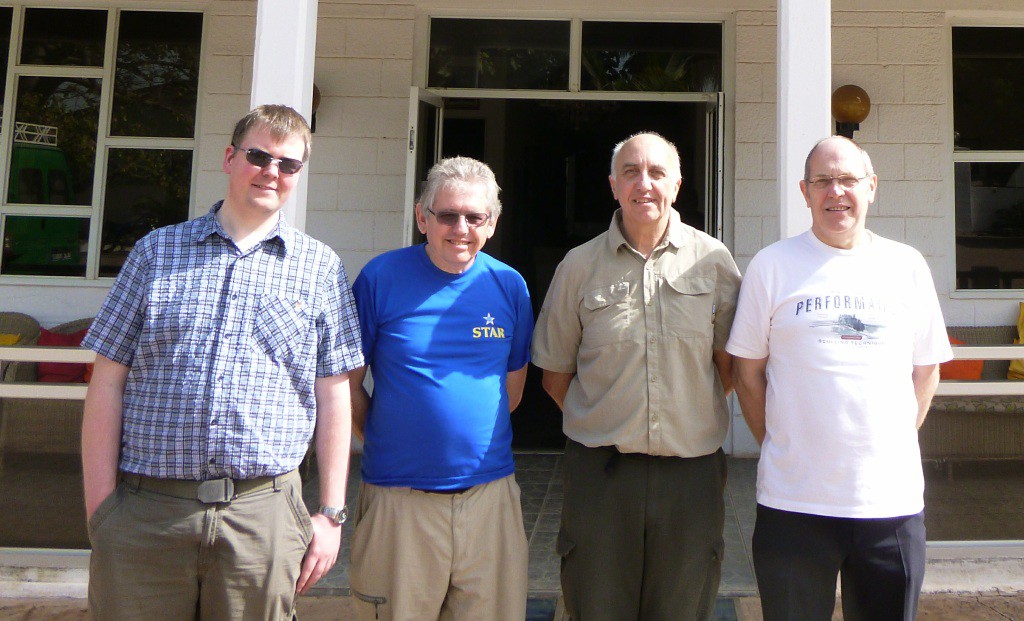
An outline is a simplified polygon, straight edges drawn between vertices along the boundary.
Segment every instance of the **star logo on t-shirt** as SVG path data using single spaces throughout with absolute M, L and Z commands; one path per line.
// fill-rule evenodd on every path
M 483 317 L 486 322 L 486 325 L 491 326 L 489 325 L 494 325 L 495 319 L 489 312 L 488 314 Z

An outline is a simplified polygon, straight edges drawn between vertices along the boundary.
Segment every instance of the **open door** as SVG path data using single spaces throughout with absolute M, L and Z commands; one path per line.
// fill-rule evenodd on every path
M 413 85 L 410 90 L 407 161 L 406 172 L 405 213 L 403 224 L 403 241 L 405 245 L 411 245 L 417 241 L 418 232 L 415 226 L 414 206 L 419 192 L 419 185 L 432 165 L 440 159 L 441 135 L 443 128 L 443 98 Z

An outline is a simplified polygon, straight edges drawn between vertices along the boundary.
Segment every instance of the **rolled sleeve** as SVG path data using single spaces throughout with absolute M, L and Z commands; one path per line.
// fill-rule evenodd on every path
M 326 299 L 323 312 L 318 319 L 317 326 L 319 342 L 317 355 L 316 376 L 323 377 L 338 375 L 363 366 L 364 362 L 358 317 L 355 302 L 346 272 L 340 258 L 335 257 L 332 263 L 325 292 Z
M 717 351 L 724 350 L 728 341 L 735 316 L 740 288 L 741 279 L 739 271 L 732 257 L 726 249 L 722 248 L 717 253 L 719 261 L 717 268 L 717 274 L 714 325 L 713 350 Z
M 81 345 L 102 356 L 125 366 L 131 366 L 135 356 L 144 322 L 147 304 L 147 295 L 151 264 L 147 257 L 151 245 L 148 238 L 143 238 L 131 251 L 100 310 Z
M 579 298 L 578 287 L 572 286 L 569 275 L 575 271 L 569 266 L 569 256 L 558 267 L 553 278 L 539 315 L 532 339 L 532 360 L 536 366 L 550 371 L 564 373 L 575 373 L 577 369 L 577 358 L 582 337 L 582 325 L 579 313 Z

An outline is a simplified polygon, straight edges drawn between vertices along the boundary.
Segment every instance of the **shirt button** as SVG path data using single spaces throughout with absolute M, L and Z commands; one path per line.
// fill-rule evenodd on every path
M 650 379 L 651 383 L 655 383 L 659 380 L 658 379 L 656 375 L 652 375 Z
M 656 337 L 652 337 L 654 336 L 650 337 L 649 342 L 651 344 L 655 344 L 656 342 Z
M 215 458 L 210 458 L 209 460 L 209 464 L 211 465 L 215 465 Z
M 238 294 L 236 293 L 237 294 L 232 294 L 231 299 L 235 300 L 236 299 L 238 298 Z

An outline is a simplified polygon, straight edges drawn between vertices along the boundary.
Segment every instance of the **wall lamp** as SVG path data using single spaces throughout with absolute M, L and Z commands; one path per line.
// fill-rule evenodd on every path
M 310 125 L 311 133 L 315 133 L 316 129 L 316 114 L 321 102 L 321 94 L 320 90 L 314 82 L 312 92 L 311 120 Z
M 832 94 L 831 103 L 832 114 L 836 121 L 836 134 L 852 139 L 855 130 L 859 130 L 859 124 L 866 119 L 870 111 L 870 99 L 865 90 L 856 85 L 848 84 L 836 89 Z

